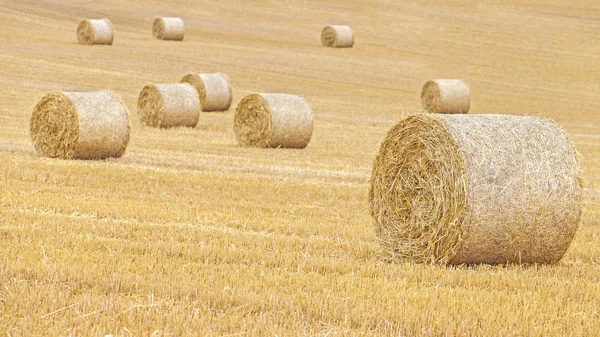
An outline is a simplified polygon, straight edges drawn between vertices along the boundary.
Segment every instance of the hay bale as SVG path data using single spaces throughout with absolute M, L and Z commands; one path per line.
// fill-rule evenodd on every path
M 105 18 L 104 18 L 102 19 L 82 19 L 79 23 L 77 29 L 77 33 L 78 43 L 86 45 L 102 44 L 111 45 L 113 42 L 113 31 L 111 21 Z
M 221 73 L 199 74 L 191 73 L 184 76 L 181 80 L 182 83 L 188 83 L 194 86 L 198 93 L 202 108 L 202 111 L 225 111 L 229 109 L 232 101 L 232 91 L 227 76 Z
M 470 87 L 461 80 L 451 79 L 439 79 L 437 80 L 430 80 L 424 85 L 421 94 L 421 102 L 422 106 L 427 112 L 434 113 L 468 113 L 470 106 Z
M 130 134 L 127 108 L 116 94 L 110 91 L 101 91 L 97 92 L 51 92 L 45 95 L 35 106 L 30 120 L 30 134 L 35 148 L 40 155 L 68 159 L 97 159 L 122 156 L 127 146 Z
M 369 196 L 370 210 L 375 221 L 377 234 L 383 247 L 394 259 L 455 264 L 472 263 L 554 263 L 561 259 L 573 238 L 580 220 L 582 188 L 578 177 L 579 171 L 575 148 L 555 123 L 539 117 L 498 115 L 458 115 L 420 114 L 404 118 L 388 132 L 374 161 Z
M 323 28 L 321 35 L 321 41 L 323 46 L 337 48 L 349 48 L 353 47 L 354 41 L 354 37 L 352 29 L 348 26 L 344 25 L 328 25 Z
M 174 84 L 147 84 L 141 91 L 138 98 L 138 113 L 143 123 L 148 126 L 165 128 L 181 126 L 194 127 L 198 124 L 201 107 L 197 92 L 193 86 L 187 83 L 176 83 Z
M 306 101 L 301 97 L 289 94 L 252 94 L 242 99 L 236 110 L 234 118 L 234 130 L 238 143 L 243 146 L 266 147 L 303 148 L 307 146 L 312 136 L 313 126 L 312 110 Z
M 184 39 L 185 32 L 185 28 L 183 20 L 181 18 L 171 17 L 154 18 L 152 30 L 154 38 L 162 40 L 169 40 L 180 41 Z

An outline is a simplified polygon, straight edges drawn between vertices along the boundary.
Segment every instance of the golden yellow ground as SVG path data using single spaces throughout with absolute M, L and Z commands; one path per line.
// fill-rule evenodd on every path
M 0 255 L 0 335 L 160 336 L 179 335 L 358 335 L 447 336 L 458 335 L 597 336 L 600 332 L 600 179 L 600 2 L 582 1 L 480 1 L 465 6 L 464 1 L 264 1 L 57 1 L 5 1 L 0 8 Z M 428 78 L 464 78 L 472 87 L 472 112 L 542 115 L 554 118 L 566 129 L 583 157 L 584 209 L 580 230 L 563 261 L 554 266 L 507 266 L 444 267 L 386 263 L 380 254 L 366 203 L 371 162 L 387 129 L 407 112 L 420 109 L 420 88 Z M 28 121 L 34 103 L 49 90 L 86 91 L 109 88 L 119 92 L 129 107 L 132 123 L 131 143 L 123 159 L 103 161 L 70 161 L 41 158 L 34 153 L 28 134 Z M 136 115 L 136 97 L 145 83 L 177 81 L 188 72 L 222 71 L 231 77 L 235 102 L 228 113 L 203 113 L 196 129 L 153 130 L 142 126 Z M 245 149 L 237 146 L 232 130 L 233 112 L 241 97 L 254 92 L 282 92 L 303 95 L 315 110 L 315 133 L 306 150 Z M 116 32 L 114 45 L 89 47 L 76 44 L 75 26 L 80 18 L 110 17 Z M 153 40 L 150 26 L 155 15 L 184 17 L 187 32 L 183 43 Z M 320 46 L 320 30 L 327 23 L 352 25 L 356 35 L 353 49 L 328 49 Z

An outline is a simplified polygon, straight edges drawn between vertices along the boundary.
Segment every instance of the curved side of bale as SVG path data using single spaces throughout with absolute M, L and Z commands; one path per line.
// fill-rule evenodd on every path
M 111 45 L 113 42 L 113 38 L 114 36 L 111 21 L 105 18 L 103 19 L 91 19 L 93 20 L 86 19 L 82 19 L 79 23 L 77 29 L 77 37 L 80 44 L 90 45 L 97 44 L 104 44 Z
M 180 41 L 184 39 L 185 31 L 185 26 L 183 21 L 181 18 L 171 17 L 164 17 L 160 18 L 154 18 L 152 30 L 154 38 L 164 40 L 169 40 Z
M 354 41 L 354 35 L 352 30 L 349 26 L 343 25 L 328 25 L 323 28 L 321 35 L 321 41 L 323 46 L 337 48 L 349 48 L 353 47 Z
M 68 159 L 97 159 L 122 156 L 129 142 L 129 125 L 127 108 L 115 93 L 108 91 L 101 91 L 97 92 L 51 92 L 44 96 L 36 105 L 30 120 L 30 133 L 35 149 L 40 155 Z
M 381 244 L 392 258 L 419 262 L 460 264 L 467 263 L 554 263 L 561 259 L 568 248 L 578 227 L 581 210 L 581 186 L 575 148 L 555 123 L 541 118 L 500 115 L 443 115 L 423 114 L 408 117 L 402 120 L 389 131 L 374 162 L 369 195 L 370 208 Z
M 182 83 L 190 83 L 198 92 L 202 107 L 202 111 L 227 111 L 231 105 L 232 99 L 232 91 L 227 76 L 221 73 L 201 74 L 196 74 L 192 73 L 184 76 L 181 80 Z
M 461 80 L 449 79 L 439 79 L 437 80 L 430 80 L 424 84 L 421 94 L 421 102 L 422 106 L 427 112 L 434 113 L 446 113 L 450 114 L 455 113 L 468 113 L 470 106 L 470 87 Z
M 199 120 L 199 116 L 201 107 L 197 92 L 190 84 L 184 83 L 176 83 L 174 84 L 150 84 L 145 86 L 140 93 L 138 99 L 138 113 L 142 122 L 146 125 L 152 127 L 160 127 L 164 128 L 182 126 L 195 127 Z
M 288 94 L 254 94 L 245 97 L 238 106 L 234 118 L 234 131 L 239 144 L 243 146 L 297 148 L 303 148 L 307 146 L 312 136 L 313 126 L 312 110 L 308 104 L 302 97 Z

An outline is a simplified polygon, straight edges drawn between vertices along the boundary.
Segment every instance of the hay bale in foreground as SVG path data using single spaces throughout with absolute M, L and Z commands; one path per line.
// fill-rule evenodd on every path
M 113 42 L 113 36 L 114 36 L 111 22 L 108 19 L 105 18 L 101 19 L 82 19 L 79 23 L 77 29 L 77 33 L 78 43 L 86 45 L 102 44 L 111 45 Z
M 180 18 L 174 17 L 160 17 L 154 19 L 153 24 L 152 30 L 154 38 L 162 40 L 169 40 L 180 41 L 184 39 L 185 31 L 184 21 Z
M 421 102 L 422 106 L 427 112 L 434 113 L 468 113 L 470 106 L 470 87 L 461 80 L 451 79 L 439 79 L 437 80 L 430 80 L 424 84 L 421 94 Z
M 202 108 L 202 111 L 225 111 L 229 109 L 232 101 L 232 91 L 227 76 L 220 73 L 198 74 L 192 73 L 184 76 L 181 80 L 182 83 L 188 83 L 194 86 L 198 93 Z
M 173 84 L 147 84 L 141 91 L 138 98 L 138 113 L 142 122 L 147 126 L 164 128 L 181 126 L 194 127 L 198 124 L 201 107 L 200 102 L 196 91 L 193 86 L 187 83 L 177 83 Z
M 108 91 L 101 91 L 97 92 L 52 92 L 45 95 L 35 106 L 30 121 L 30 134 L 35 148 L 40 155 L 68 159 L 97 159 L 122 156 L 128 144 L 130 134 L 127 108 L 115 93 Z
M 344 25 L 328 25 L 323 28 L 321 35 L 321 41 L 323 46 L 337 48 L 349 48 L 353 47 L 354 41 L 354 37 L 352 29 L 348 26 Z
M 370 210 L 375 221 L 377 234 L 384 249 L 395 259 L 453 264 L 474 263 L 554 263 L 561 259 L 573 239 L 580 220 L 582 187 L 578 178 L 579 170 L 575 148 L 555 123 L 538 117 L 498 115 L 456 115 L 418 114 L 403 119 L 388 132 L 374 161 L 369 196 Z
M 308 104 L 302 97 L 289 94 L 263 94 L 247 95 L 239 104 L 236 110 L 234 118 L 234 131 L 238 142 L 241 146 L 297 148 L 305 148 L 311 139 L 313 128 L 312 110 Z

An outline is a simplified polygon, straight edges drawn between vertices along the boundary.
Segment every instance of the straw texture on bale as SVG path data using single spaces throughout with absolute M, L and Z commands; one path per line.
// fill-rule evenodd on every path
M 328 25 L 323 28 L 321 35 L 321 41 L 323 46 L 337 48 L 349 48 L 353 47 L 354 43 L 354 37 L 352 29 L 348 26 L 344 25 Z
M 437 80 L 430 80 L 424 85 L 421 94 L 421 102 L 422 106 L 427 112 L 434 113 L 468 113 L 470 106 L 470 87 L 461 80 L 449 79 L 439 79 Z
M 138 99 L 138 113 L 142 122 L 146 125 L 152 127 L 160 127 L 164 128 L 181 126 L 194 127 L 198 124 L 201 107 L 200 102 L 196 91 L 193 86 L 187 83 L 176 83 L 174 84 L 150 84 L 145 86 L 140 93 Z
M 418 114 L 403 119 L 389 131 L 374 162 L 369 195 L 370 210 L 375 221 L 377 234 L 383 247 L 393 259 L 430 263 L 454 264 L 473 263 L 554 263 L 561 259 L 572 241 L 580 220 L 582 191 L 576 149 L 555 123 L 538 117 L 498 115 L 462 115 Z
M 30 134 L 35 148 L 40 155 L 68 159 L 97 159 L 122 156 L 127 146 L 130 134 L 127 108 L 116 94 L 109 91 L 101 91 L 97 92 L 52 92 L 45 95 L 35 106 L 30 121 Z
M 111 45 L 113 42 L 113 31 L 111 21 L 105 18 L 103 19 L 82 19 L 79 23 L 77 29 L 77 38 L 79 43 L 86 45 L 102 44 Z
M 184 39 L 185 31 L 184 21 L 180 18 L 172 17 L 164 17 L 160 18 L 154 18 L 152 30 L 154 38 L 162 40 L 169 40 L 180 41 Z
M 194 86 L 198 93 L 202 108 L 203 111 L 225 111 L 229 109 L 232 101 L 232 93 L 229 81 L 226 75 L 220 73 L 200 74 L 195 74 L 191 73 L 184 76 L 181 80 L 182 83 L 188 83 Z
M 307 146 L 311 138 L 313 130 L 313 123 L 312 110 L 306 101 L 301 97 L 289 94 L 253 94 L 242 99 L 236 110 L 234 118 L 234 130 L 238 143 L 243 146 L 265 147 L 302 148 Z

